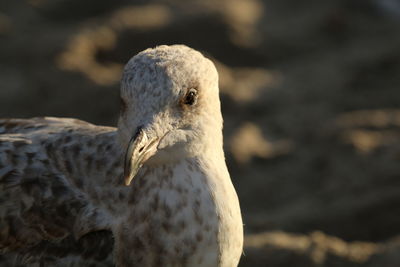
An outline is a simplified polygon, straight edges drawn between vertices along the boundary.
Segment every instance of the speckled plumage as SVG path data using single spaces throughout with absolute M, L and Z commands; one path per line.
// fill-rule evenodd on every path
M 213 64 L 198 52 L 185 46 L 162 46 L 143 51 L 131 59 L 125 68 L 121 84 L 121 111 L 118 128 L 96 126 L 79 120 L 54 118 L 12 119 L 0 120 L 0 251 L 3 255 L 0 260 L 13 260 L 15 264 L 43 264 L 49 266 L 135 266 L 237 266 L 242 251 L 243 233 L 239 204 L 226 167 L 222 145 L 222 121 L 218 92 L 218 76 Z M 139 131 L 149 140 L 158 147 L 143 147 L 132 152 L 132 159 L 144 149 L 149 151 L 149 156 L 139 158 L 143 164 L 129 187 L 124 185 L 123 173 L 125 152 Z M 191 87 L 198 93 L 195 104 L 189 105 L 183 100 Z

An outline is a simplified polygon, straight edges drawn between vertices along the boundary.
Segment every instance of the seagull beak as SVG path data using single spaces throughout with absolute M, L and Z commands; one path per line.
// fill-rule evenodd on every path
M 124 175 L 125 185 L 128 187 L 135 176 L 146 160 L 147 160 L 156 153 L 159 140 L 158 138 L 149 139 L 146 133 L 140 126 L 138 131 L 132 138 L 129 143 L 125 156 L 124 171 Z

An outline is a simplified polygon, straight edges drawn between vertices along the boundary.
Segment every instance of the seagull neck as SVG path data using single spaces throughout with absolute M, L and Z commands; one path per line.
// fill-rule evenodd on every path
M 201 137 L 201 142 L 197 143 L 200 145 L 196 148 L 195 154 L 197 158 L 205 160 L 209 160 L 213 159 L 218 161 L 222 160 L 225 161 L 224 151 L 223 150 L 223 138 L 221 129 L 217 127 L 216 128 L 210 127 L 211 129 Z
M 236 266 L 242 249 L 242 241 L 243 237 L 239 203 L 228 173 L 221 148 L 216 148 L 198 156 L 182 158 L 176 161 L 152 166 L 144 165 L 139 174 L 133 181 L 129 195 L 130 213 L 121 220 L 115 235 L 117 247 L 121 244 L 134 249 L 125 251 L 117 250 L 116 259 L 120 266 L 159 266 L 168 265 L 163 260 L 170 258 L 183 263 L 176 265 L 199 266 L 198 260 L 203 259 L 201 266 L 216 266 L 223 261 L 223 266 Z M 157 235 L 152 234 L 159 231 L 163 234 Z M 130 229 L 130 234 L 126 234 L 126 229 Z M 218 154 L 211 155 L 212 150 Z

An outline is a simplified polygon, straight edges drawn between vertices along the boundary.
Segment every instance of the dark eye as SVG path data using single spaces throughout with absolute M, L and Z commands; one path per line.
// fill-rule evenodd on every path
M 187 105 L 194 105 L 196 103 L 197 97 L 197 90 L 193 88 L 192 88 L 190 89 L 189 89 L 186 95 L 185 95 L 183 103 Z

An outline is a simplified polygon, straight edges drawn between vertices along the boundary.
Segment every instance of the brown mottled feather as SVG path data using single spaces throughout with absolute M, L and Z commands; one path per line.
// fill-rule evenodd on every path
M 112 215 L 106 213 L 101 202 L 103 192 L 97 192 L 93 187 L 105 185 L 117 187 L 112 191 L 108 191 L 107 197 L 118 199 L 125 194 L 123 186 L 118 187 L 118 180 L 122 172 L 120 164 L 115 164 L 115 158 L 121 158 L 115 143 L 115 129 L 107 127 L 99 127 L 79 120 L 52 118 L 35 118 L 31 119 L 10 119 L 0 120 L 0 253 L 17 253 L 24 256 L 18 258 L 22 263 L 36 262 L 39 257 L 41 262 L 53 262 L 68 255 L 80 256 L 80 261 L 102 261 L 111 255 L 113 242 L 107 217 Z M 94 152 L 104 147 L 108 148 L 107 154 Z M 105 173 L 112 174 L 105 178 Z

